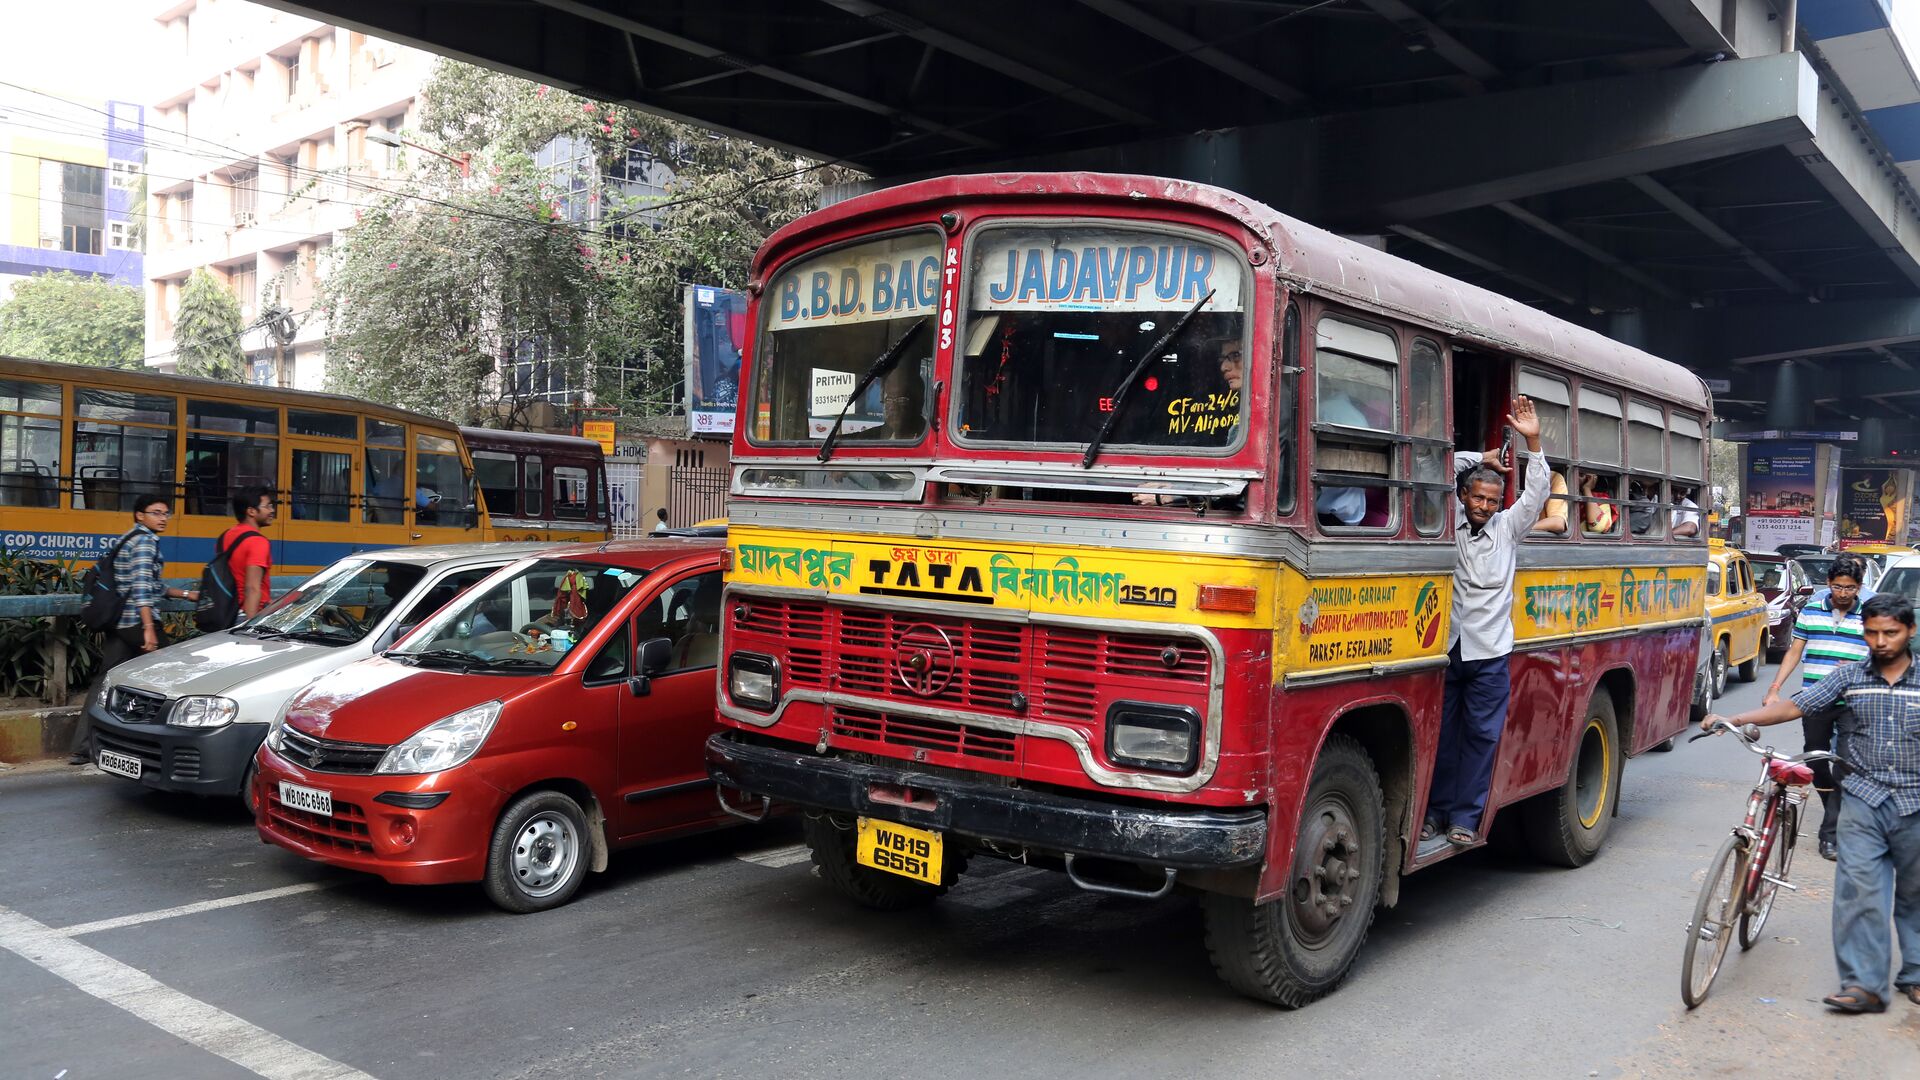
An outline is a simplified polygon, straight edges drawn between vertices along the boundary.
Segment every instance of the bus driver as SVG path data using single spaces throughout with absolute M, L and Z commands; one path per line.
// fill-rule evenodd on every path
M 1513 648 L 1513 586 L 1518 544 L 1538 518 L 1549 491 L 1548 470 L 1542 451 L 1540 423 L 1531 399 L 1520 394 L 1506 418 L 1507 425 L 1527 441 L 1524 487 L 1513 508 L 1501 510 L 1508 467 L 1500 462 L 1500 447 L 1481 455 L 1455 454 L 1459 506 L 1455 522 L 1456 562 L 1440 732 L 1421 841 L 1431 841 L 1444 834 L 1447 842 L 1462 846 L 1476 844 L 1510 698 L 1509 658 Z

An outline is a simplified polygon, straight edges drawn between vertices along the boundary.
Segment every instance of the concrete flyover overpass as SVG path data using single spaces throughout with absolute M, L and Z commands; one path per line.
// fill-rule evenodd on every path
M 999 167 L 1094 168 L 1158 173 L 1224 184 L 1326 227 L 1376 237 L 1388 250 L 1588 324 L 1725 381 L 1720 414 L 1739 426 L 1862 430 L 1852 461 L 1920 447 L 1920 82 L 1881 0 L 858 0 L 267 0 L 269 4 L 571 89 L 850 164 L 885 181 Z

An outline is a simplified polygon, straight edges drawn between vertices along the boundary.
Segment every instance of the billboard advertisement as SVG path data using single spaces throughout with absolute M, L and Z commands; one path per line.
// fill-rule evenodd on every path
M 690 433 L 694 435 L 730 435 L 733 431 L 746 328 L 747 299 L 744 293 L 716 287 L 689 286 L 685 298 L 685 331 L 686 391 Z
M 1904 543 L 1907 529 L 1906 513 L 1909 497 L 1905 487 L 1908 470 L 1876 467 L 1852 467 L 1841 470 L 1840 520 L 1837 534 L 1839 539 L 1869 542 Z
M 1819 532 L 1816 514 L 1821 476 L 1817 466 L 1818 456 L 1816 444 L 1792 442 L 1753 443 L 1747 456 L 1746 499 L 1744 514 L 1747 547 L 1751 550 L 1774 551 L 1781 543 L 1814 543 Z

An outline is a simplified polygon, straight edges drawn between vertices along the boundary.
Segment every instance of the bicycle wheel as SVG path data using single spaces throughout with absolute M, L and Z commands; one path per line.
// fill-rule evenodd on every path
M 1688 1009 L 1696 1008 L 1705 999 L 1730 943 L 1745 889 L 1745 853 L 1737 836 L 1729 836 L 1719 850 L 1706 875 L 1688 930 L 1687 947 L 1683 957 L 1681 990 Z
M 1742 876 L 1748 879 L 1748 897 L 1739 920 L 1739 938 L 1743 952 L 1757 944 L 1780 890 L 1777 884 L 1764 880 L 1760 874 L 1750 873 Z M 1781 818 L 1776 821 L 1769 839 L 1767 864 L 1762 871 L 1778 880 L 1787 880 L 1798 827 L 1798 808 L 1790 803 L 1784 803 Z

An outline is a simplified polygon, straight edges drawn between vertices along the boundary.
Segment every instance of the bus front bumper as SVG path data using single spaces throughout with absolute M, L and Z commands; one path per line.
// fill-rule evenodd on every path
M 1266 852 L 1267 822 L 1263 809 L 1155 808 L 997 785 L 902 767 L 852 761 L 745 741 L 724 732 L 711 737 L 706 745 L 709 774 L 721 786 L 813 809 L 868 816 L 945 833 L 1045 851 L 1190 870 L 1256 865 Z

